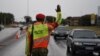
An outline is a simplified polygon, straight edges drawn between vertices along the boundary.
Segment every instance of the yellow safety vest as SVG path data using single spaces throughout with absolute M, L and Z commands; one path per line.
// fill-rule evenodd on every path
M 47 24 L 37 24 L 39 25 L 34 25 L 33 36 L 34 40 L 37 39 L 47 36 L 49 33 L 48 32 L 48 28 Z
M 34 40 L 33 44 L 33 48 L 39 48 L 39 47 L 43 48 L 47 48 L 49 39 L 49 35 L 48 28 L 47 24 L 34 24 L 33 37 L 33 42 Z

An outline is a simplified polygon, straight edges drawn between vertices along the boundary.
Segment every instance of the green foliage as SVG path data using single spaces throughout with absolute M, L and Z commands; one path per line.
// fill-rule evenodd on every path
M 46 22 L 55 22 L 56 21 L 56 17 L 52 16 L 46 16 L 45 21 Z
M 24 16 L 24 18 L 26 22 L 27 23 L 31 23 L 32 21 L 31 17 L 29 16 Z
M 85 26 L 91 26 L 91 19 L 90 15 L 84 15 L 86 16 L 82 16 L 80 20 L 80 25 Z
M 62 19 L 61 23 L 62 25 L 66 25 L 67 23 L 66 19 Z
M 6 25 L 10 24 L 14 22 L 14 15 L 10 13 L 4 13 L 0 12 L 0 24 L 2 24 Z

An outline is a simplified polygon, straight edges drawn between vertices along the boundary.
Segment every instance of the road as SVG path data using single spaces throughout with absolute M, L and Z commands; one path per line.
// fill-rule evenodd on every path
M 0 46 L 0 56 L 25 56 L 25 43 L 26 37 L 24 36 L 25 37 L 21 37 L 21 38 L 17 40 L 18 39 L 12 38 L 9 42 L 5 42 L 7 43 L 2 46 Z M 66 51 L 67 49 L 66 40 L 59 41 L 55 41 L 53 38 L 53 36 L 51 36 L 50 39 L 49 46 L 48 44 L 48 49 L 49 51 L 48 56 L 71 56 L 71 55 L 67 54 L 69 55 L 66 55 L 67 52 Z M 14 35 L 11 37 L 16 37 Z
M 48 48 L 49 50 L 48 56 L 66 56 L 66 49 L 67 51 L 66 44 L 66 40 L 60 41 L 55 41 L 53 37 L 54 36 L 51 36 Z
M 15 35 L 16 33 L 19 29 L 20 28 L 6 28 L 1 31 L 0 32 L 0 43 L 7 40 L 13 36 L 11 35 Z
M 12 39 L 12 42 L 11 40 L 9 45 L 6 45 L 0 48 L 0 56 L 25 56 L 25 37 L 21 37 L 23 38 L 18 39 L 20 40 Z M 48 48 L 49 50 L 48 56 L 66 56 L 66 46 L 64 42 L 55 42 L 52 36 L 51 36 Z M 57 44 L 59 45 L 56 45 Z

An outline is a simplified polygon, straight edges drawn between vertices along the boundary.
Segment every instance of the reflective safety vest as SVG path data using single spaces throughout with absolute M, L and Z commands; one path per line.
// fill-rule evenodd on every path
M 33 44 L 33 48 L 40 48 L 38 47 L 43 48 L 41 47 L 46 48 L 47 48 L 49 39 L 49 35 L 48 28 L 47 24 L 34 24 L 33 37 L 33 42 L 34 40 Z

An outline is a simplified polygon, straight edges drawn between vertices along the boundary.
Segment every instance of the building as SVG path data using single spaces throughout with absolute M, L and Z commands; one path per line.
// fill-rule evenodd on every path
M 96 21 L 97 15 L 93 13 L 92 14 L 88 14 L 78 17 L 68 17 L 66 20 L 67 24 L 71 26 L 87 26 L 96 25 Z M 98 23 L 100 23 L 99 21 Z
M 80 24 L 80 17 L 71 17 L 67 19 L 68 25 L 73 26 L 79 26 Z
M 90 19 L 91 17 L 91 25 L 95 25 L 96 24 L 96 20 L 97 18 L 96 14 L 92 13 L 94 14 L 89 14 L 91 15 Z
M 97 25 L 100 26 L 100 5 L 98 8 L 98 12 L 97 21 Z

